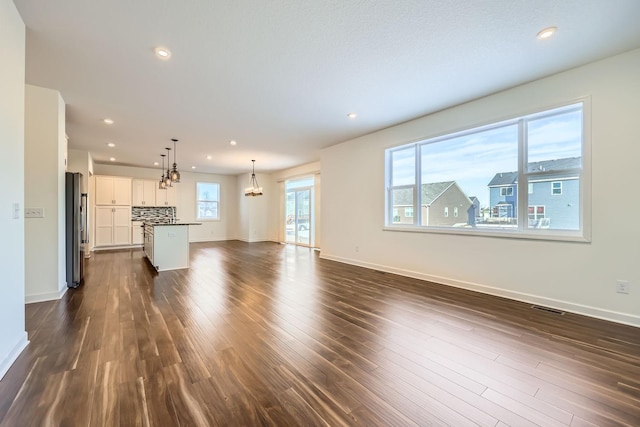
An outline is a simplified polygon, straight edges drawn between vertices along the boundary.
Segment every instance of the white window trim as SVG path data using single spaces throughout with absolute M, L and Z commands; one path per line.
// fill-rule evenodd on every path
M 489 121 L 469 127 L 442 133 L 436 137 L 417 140 L 401 145 L 390 146 L 386 149 L 385 174 L 386 179 L 390 180 L 390 152 L 395 149 L 407 148 L 412 144 L 418 147 L 420 143 L 425 141 L 436 142 L 440 140 L 475 132 L 497 126 L 520 117 L 542 115 L 547 111 L 572 105 L 582 103 L 583 121 L 582 162 L 582 170 L 579 177 L 580 183 L 579 193 L 580 203 L 580 208 L 579 230 L 560 230 L 556 229 L 542 230 L 533 230 L 526 228 L 515 230 L 500 229 L 482 230 L 447 227 L 423 226 L 407 224 L 392 224 L 389 217 L 391 207 L 389 201 L 389 196 L 391 188 L 388 180 L 385 195 L 385 202 L 388 207 L 385 216 L 385 223 L 382 227 L 382 231 L 428 233 L 529 240 L 538 240 L 580 242 L 586 243 L 591 242 L 592 198 L 591 189 L 592 164 L 591 143 L 591 96 L 584 96 L 568 102 L 552 104 L 534 111 L 524 112 L 517 115 Z M 526 176 L 523 171 L 519 171 L 518 186 L 518 204 L 523 207 L 528 205 L 528 193 L 525 189 Z M 518 219 L 520 224 L 528 217 L 527 209 L 521 209 L 522 220 Z M 524 164 L 524 151 L 519 148 L 519 163 Z M 420 224 L 421 209 L 414 217 L 414 224 Z M 419 173 L 420 167 L 420 155 L 416 162 L 416 178 Z M 540 181 L 535 175 L 529 175 L 529 181 Z
M 563 194 L 563 186 L 562 181 L 557 180 L 555 181 L 551 181 L 551 195 L 554 196 L 558 196 Z M 560 192 L 559 193 L 555 193 L 554 190 L 554 184 L 556 184 L 557 182 L 560 186 L 559 188 Z

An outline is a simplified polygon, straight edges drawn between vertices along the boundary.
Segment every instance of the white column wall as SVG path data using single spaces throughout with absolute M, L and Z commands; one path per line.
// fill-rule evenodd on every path
M 2 271 L 2 281 L 0 285 L 0 380 L 28 343 L 25 328 L 25 266 L 24 193 L 24 163 L 25 51 L 25 26 L 12 0 L 0 0 L 0 52 L 2 52 L 2 67 L 0 75 L 0 149 L 3 154 L 3 171 L 6 176 L 11 177 L 11 183 L 2 187 L 0 201 L 0 233 L 2 237 L 0 248 L 0 271 Z M 14 218 L 13 211 L 14 203 L 19 207 L 18 218 Z
M 637 266 L 640 249 L 640 223 L 637 219 L 640 203 L 634 188 L 640 177 L 640 150 L 637 125 L 640 110 L 640 50 L 634 50 L 405 123 L 325 149 L 321 154 L 322 182 L 322 257 L 406 275 L 640 326 L 640 271 Z M 592 112 L 592 243 L 575 243 L 390 231 L 384 231 L 384 152 L 385 148 L 567 103 L 583 96 L 590 96 Z M 629 295 L 615 293 L 616 279 L 628 280 L 632 287 Z
M 26 274 L 25 290 L 27 303 L 59 299 L 66 290 L 65 249 L 65 208 L 64 201 L 66 144 L 65 129 L 65 108 L 64 103 L 58 91 L 26 84 L 25 94 L 25 208 L 44 208 L 44 218 L 25 218 L 25 251 Z

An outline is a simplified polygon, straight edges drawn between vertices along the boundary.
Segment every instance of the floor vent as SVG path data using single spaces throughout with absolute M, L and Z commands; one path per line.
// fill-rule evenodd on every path
M 530 308 L 534 309 L 547 312 L 554 314 L 560 315 L 564 315 L 565 313 L 566 312 L 556 309 L 542 306 L 536 305 L 534 305 Z

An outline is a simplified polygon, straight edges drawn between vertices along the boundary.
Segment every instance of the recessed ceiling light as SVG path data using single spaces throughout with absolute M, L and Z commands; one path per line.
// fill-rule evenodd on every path
M 107 143 L 106 145 L 111 148 L 115 147 L 115 144 L 111 142 Z
M 551 37 L 556 33 L 557 29 L 556 27 L 549 27 L 542 30 L 536 35 L 537 39 L 541 40 L 546 39 Z
M 231 140 L 230 143 L 230 145 L 234 146 L 238 144 L 237 143 L 235 140 Z
M 212 156 L 210 155 L 208 155 L 206 156 L 207 160 L 211 160 L 212 158 Z
M 357 117 L 357 113 L 353 112 L 351 112 L 347 114 L 347 117 L 350 119 L 355 119 Z
M 112 156 L 109 160 L 112 162 L 114 162 L 116 159 L 113 157 Z
M 155 53 L 158 58 L 165 60 L 169 59 L 171 57 L 171 53 L 169 49 L 162 47 L 157 47 L 153 49 Z
M 158 166 L 159 165 L 159 161 L 158 163 L 157 161 L 153 163 L 154 166 Z
M 191 169 L 196 169 L 196 166 L 191 166 Z
M 105 124 L 110 125 L 114 124 L 114 121 L 113 120 L 109 118 L 105 118 L 103 121 Z

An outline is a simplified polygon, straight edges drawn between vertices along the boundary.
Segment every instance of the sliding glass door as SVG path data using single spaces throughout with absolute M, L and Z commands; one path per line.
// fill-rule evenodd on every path
M 285 204 L 285 242 L 308 246 L 312 244 L 313 223 L 312 210 L 313 178 L 306 178 L 301 180 L 291 181 L 287 181 L 286 185 Z

